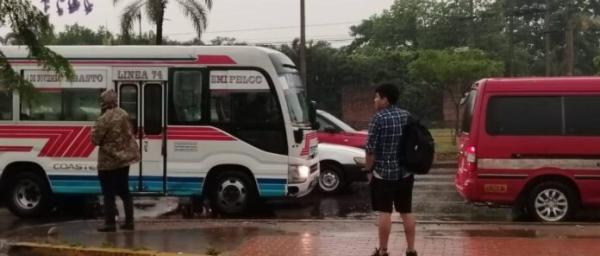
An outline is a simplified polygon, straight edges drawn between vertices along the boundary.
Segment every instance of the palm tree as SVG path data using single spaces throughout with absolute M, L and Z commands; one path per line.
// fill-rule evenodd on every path
M 158 45 L 162 44 L 163 34 L 163 25 L 165 10 L 169 0 L 135 0 L 125 7 L 120 19 L 122 34 L 125 40 L 129 40 L 135 21 L 141 18 L 140 14 L 143 7 L 145 8 L 145 14 L 150 21 L 156 25 L 156 44 Z M 185 16 L 191 20 L 199 39 L 204 30 L 206 29 L 207 19 L 207 10 L 212 9 L 212 0 L 205 0 L 203 5 L 200 0 L 175 0 L 181 7 Z M 113 4 L 115 5 L 122 0 L 113 0 Z
M 29 50 L 31 57 L 39 61 L 44 68 L 54 72 L 61 76 L 71 79 L 74 77 L 74 72 L 66 59 L 44 46 L 44 42 L 52 31 L 52 27 L 46 15 L 41 11 L 31 4 L 30 0 L 2 0 L 0 3 L 0 28 L 4 26 L 8 26 L 12 32 L 3 39 L 7 40 L 10 35 L 12 41 L 25 45 Z M 13 70 L 4 53 L 0 49 L 0 81 L 0 89 L 12 90 L 16 89 L 27 97 L 32 91 L 33 85 L 24 79 Z

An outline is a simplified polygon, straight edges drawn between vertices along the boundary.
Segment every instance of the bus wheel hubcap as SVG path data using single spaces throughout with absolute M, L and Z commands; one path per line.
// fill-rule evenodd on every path
M 39 203 L 41 199 L 41 194 L 39 186 L 34 183 L 33 181 L 29 180 L 22 180 L 17 184 L 14 195 L 14 200 L 20 208 L 29 210 L 35 208 Z
M 230 209 L 234 210 L 241 207 L 245 201 L 247 195 L 247 191 L 244 185 L 240 180 L 233 178 L 225 180 L 221 183 L 219 188 L 218 195 L 219 203 L 223 206 Z

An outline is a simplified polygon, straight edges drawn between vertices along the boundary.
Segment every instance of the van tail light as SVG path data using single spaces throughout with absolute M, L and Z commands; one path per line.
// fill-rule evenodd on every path
M 474 146 L 468 146 L 465 152 L 466 166 L 468 171 L 475 171 L 476 169 L 477 163 L 476 150 Z

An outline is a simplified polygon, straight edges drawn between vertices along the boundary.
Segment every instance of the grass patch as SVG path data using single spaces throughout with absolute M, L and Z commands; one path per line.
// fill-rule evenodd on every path
M 430 129 L 435 142 L 436 156 L 436 161 L 455 161 L 457 158 L 457 151 L 456 138 L 453 129 Z

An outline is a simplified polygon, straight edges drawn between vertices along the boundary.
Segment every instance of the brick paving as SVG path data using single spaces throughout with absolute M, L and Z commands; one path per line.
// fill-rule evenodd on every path
M 417 250 L 421 256 L 504 256 L 508 255 L 515 256 L 595 256 L 600 255 L 600 244 L 598 239 L 555 239 L 533 238 L 505 238 L 483 237 L 418 237 L 417 242 Z M 306 235 L 298 236 L 267 236 L 255 237 L 242 244 L 239 249 L 230 254 L 234 255 L 255 256 L 277 256 L 281 255 L 298 256 L 321 255 L 333 256 L 370 255 L 377 243 L 376 239 L 370 237 L 356 238 L 343 238 Z M 405 249 L 403 236 L 391 239 L 390 255 L 402 255 Z
M 56 236 L 47 237 L 49 225 L 43 225 L 11 232 L 4 237 L 10 240 L 19 241 L 54 242 L 98 247 L 108 244 L 118 248 L 146 248 L 158 251 L 202 254 L 211 250 L 221 252 L 219 255 L 261 256 L 307 256 L 311 255 L 336 256 L 370 255 L 377 244 L 377 231 L 373 221 L 339 221 L 331 220 L 312 221 L 258 220 L 219 220 L 213 219 L 200 221 L 139 221 L 135 232 L 119 232 L 111 234 L 102 234 L 94 231 L 100 221 L 78 221 L 55 224 L 59 231 Z M 416 248 L 421 256 L 577 256 L 600 256 L 600 225 L 592 223 L 585 223 L 554 225 L 527 223 L 442 223 L 419 223 L 417 227 L 417 239 Z M 405 250 L 405 240 L 401 223 L 394 223 L 390 240 L 390 255 L 401 256 Z

